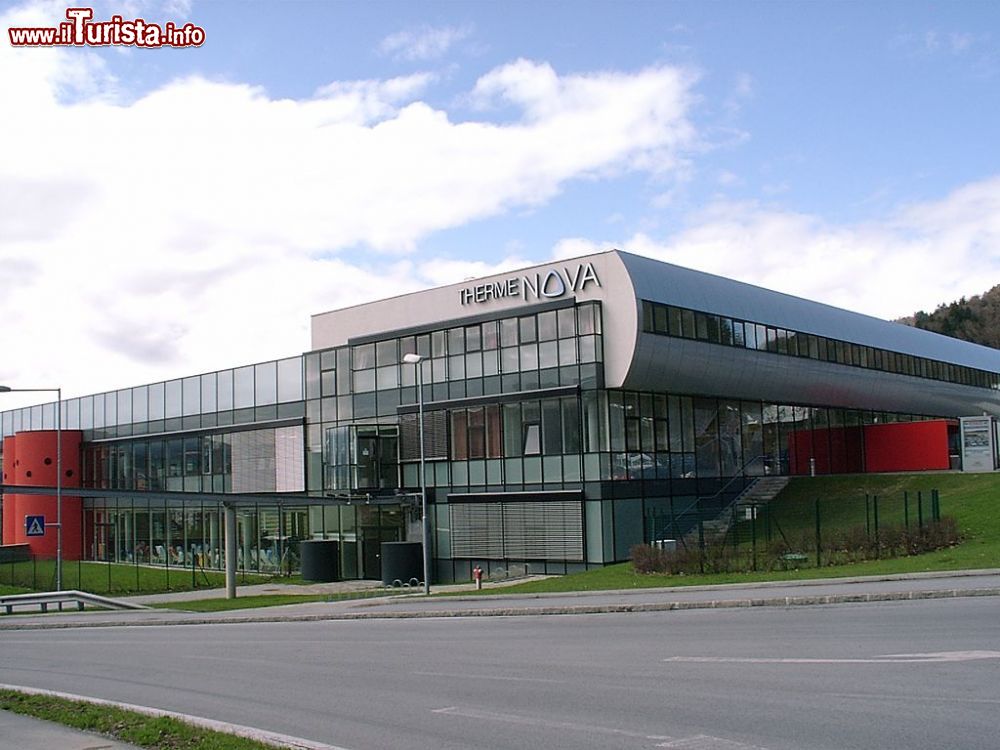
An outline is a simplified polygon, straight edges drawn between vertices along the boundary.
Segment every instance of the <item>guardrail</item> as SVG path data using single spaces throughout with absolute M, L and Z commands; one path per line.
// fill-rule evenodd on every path
M 87 605 L 111 609 L 148 609 L 143 605 L 116 600 L 85 592 L 71 590 L 66 591 L 5 595 L 0 596 L 0 604 L 7 615 L 12 614 L 14 607 L 39 605 L 42 612 L 47 612 L 49 604 L 58 604 L 60 611 L 64 603 L 75 603 L 81 612 Z

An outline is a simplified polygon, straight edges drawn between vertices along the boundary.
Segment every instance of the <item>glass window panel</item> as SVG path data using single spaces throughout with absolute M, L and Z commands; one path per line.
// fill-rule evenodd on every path
M 714 343 L 720 343 L 721 338 L 720 335 L 719 326 L 720 326 L 718 317 L 713 315 L 705 315 L 706 333 L 706 337 L 709 342 Z
M 568 308 L 557 311 L 558 329 L 558 334 L 560 338 L 566 338 L 573 337 L 577 334 L 576 319 L 576 314 L 574 308 Z
M 719 325 L 720 343 L 728 345 L 732 344 L 734 340 L 733 325 L 733 320 L 723 317 L 719 319 Z
M 301 356 L 285 359 L 277 362 L 278 391 L 277 396 L 280 403 L 303 400 L 303 364 Z
M 500 407 L 497 405 L 490 405 L 485 407 L 486 456 L 490 458 L 498 458 L 502 456 L 501 425 Z
M 431 356 L 431 345 L 430 334 L 423 334 L 415 336 L 415 352 L 422 357 L 427 358 Z
M 481 353 L 478 350 L 465 355 L 465 365 L 466 377 L 471 378 L 481 377 L 483 374 L 483 361 Z
M 558 347 L 560 342 L 552 340 L 543 342 L 538 345 L 538 353 L 539 367 L 544 369 L 560 365 Z M 560 343 L 570 343 L 572 342 L 564 341 Z M 566 365 L 571 363 L 562 363 Z
M 595 309 L 593 305 L 580 305 L 577 309 L 577 313 L 578 333 L 582 335 L 591 334 L 596 331 L 597 325 L 595 318 Z
M 682 334 L 682 314 L 680 309 L 676 307 L 671 306 L 667 308 L 668 320 L 668 332 L 670 336 L 680 337 Z
M 563 339 L 558 342 L 558 365 L 564 366 L 577 364 L 576 341 L 575 337 L 568 339 Z
M 789 354 L 788 339 L 789 333 L 783 329 L 775 329 L 775 346 L 773 350 L 780 354 Z
M 272 361 L 255 365 L 255 405 L 259 406 L 275 404 L 277 401 L 277 371 L 276 362 Z
M 200 402 L 201 390 L 199 377 L 194 376 L 182 379 L 182 412 L 183 416 L 192 416 L 200 413 Z
M 579 402 L 576 397 L 561 398 L 562 416 L 562 453 L 579 453 L 581 449 L 580 430 L 580 415 Z
M 696 338 L 695 314 L 694 311 L 686 309 L 681 310 L 682 323 L 681 336 L 688 338 Z
M 512 318 L 510 319 L 504 319 L 500 321 L 500 345 L 506 347 L 518 344 L 518 323 L 517 319 Z
M 215 412 L 217 409 L 217 377 L 216 373 L 209 373 L 201 376 L 200 381 L 200 387 L 201 413 L 207 413 Z
M 452 412 L 451 417 L 451 457 L 455 460 L 465 460 L 469 458 L 468 441 L 468 415 L 466 409 L 457 409 Z
M 464 354 L 465 350 L 465 332 L 464 328 L 453 328 L 448 330 L 448 355 L 455 355 Z
M 431 382 L 438 383 L 446 382 L 447 378 L 447 359 L 442 357 L 431 360 Z
M 655 333 L 664 335 L 669 333 L 668 314 L 666 305 L 654 305 L 652 310 L 653 316 L 652 325 L 652 329 Z
M 370 392 L 375 390 L 375 369 L 370 369 L 353 372 L 353 393 L 361 393 Z
M 461 354 L 448 357 L 448 371 L 450 380 L 463 380 L 465 377 L 465 356 Z
M 539 341 L 547 341 L 557 339 L 557 318 L 555 310 L 546 312 L 539 313 L 537 317 L 537 333 Z
M 503 454 L 507 457 L 516 457 L 521 455 L 522 447 L 522 425 L 520 404 L 504 404 L 502 408 L 503 432 Z
M 499 374 L 500 370 L 500 366 L 499 351 L 495 349 L 483 351 L 483 376 L 494 376 Z
M 376 386 L 378 390 L 384 390 L 396 388 L 400 385 L 399 380 L 400 365 L 389 366 L 379 367 L 376 370 Z
M 520 368 L 522 371 L 538 369 L 538 349 L 536 344 L 532 343 L 528 344 L 523 344 L 520 348 Z
M 397 364 L 400 360 L 400 356 L 398 352 L 397 339 L 392 339 L 385 341 L 377 342 L 375 346 L 376 348 L 376 366 L 387 366 Z
M 546 455 L 556 455 L 563 453 L 562 438 L 561 411 L 561 403 L 559 399 L 549 399 L 541 401 L 542 441 L 542 452 Z
M 493 350 L 498 348 L 500 344 L 498 321 L 487 321 L 481 324 L 482 334 L 482 348 L 485 350 Z
M 734 320 L 732 322 L 732 334 L 733 338 L 732 342 L 735 347 L 743 347 L 747 345 L 744 330 L 744 321 Z
M 250 366 L 234 369 L 233 374 L 234 408 L 245 408 L 254 406 L 254 368 Z
M 165 415 L 164 404 L 164 383 L 156 383 L 148 386 L 148 420 L 158 420 L 163 419 Z
M 768 330 L 764 325 L 755 324 L 756 336 L 757 350 L 766 350 L 768 347 Z
M 578 338 L 579 346 L 579 358 L 581 363 L 584 363 L 597 361 L 597 336 L 582 336 Z
M 183 459 L 183 438 L 173 438 L 166 441 L 166 477 L 178 477 L 182 476 Z
M 519 368 L 518 347 L 508 347 L 501 350 L 501 356 L 502 370 L 504 373 L 517 372 Z
M 165 405 L 164 414 L 166 418 L 171 418 L 181 416 L 182 412 L 182 386 L 180 380 L 175 380 L 164 383 L 164 399 Z
M 232 370 L 222 370 L 217 375 L 217 407 L 219 411 L 227 411 L 233 409 L 234 391 L 234 376 Z
M 375 366 L 375 344 L 365 344 L 352 347 L 352 369 L 359 370 L 371 368 Z
M 105 426 L 115 426 L 117 423 L 117 397 L 115 392 L 105 393 Z M 48 427 L 54 427 L 54 411 L 50 413 L 53 415 L 48 424 L 42 424 L 43 428 Z
M 481 327 L 477 325 L 465 327 L 465 351 L 470 352 L 479 352 L 482 348 L 482 338 Z
M 131 424 L 133 420 L 132 409 L 132 389 L 124 389 L 117 392 L 117 408 L 118 424 Z
M 431 333 L 431 356 L 436 358 L 446 356 L 447 352 L 447 340 L 445 331 L 436 331 Z
M 468 409 L 468 426 L 469 458 L 474 459 L 480 459 L 486 457 L 486 430 L 485 411 L 483 407 L 477 407 Z
M 526 316 L 518 319 L 520 340 L 521 343 L 535 342 L 537 338 L 536 316 Z

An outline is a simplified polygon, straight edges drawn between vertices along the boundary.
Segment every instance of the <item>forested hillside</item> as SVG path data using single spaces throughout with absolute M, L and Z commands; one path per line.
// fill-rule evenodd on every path
M 919 311 L 914 316 L 902 319 L 899 322 L 946 335 L 1000 349 L 1000 284 L 982 294 L 941 305 L 931 313 Z

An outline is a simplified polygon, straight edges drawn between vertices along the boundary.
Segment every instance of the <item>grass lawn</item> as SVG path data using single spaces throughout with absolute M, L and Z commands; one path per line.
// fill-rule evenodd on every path
M 278 606 L 314 602 L 333 602 L 349 600 L 374 598 L 413 592 L 394 589 L 367 589 L 327 594 L 270 594 L 246 596 L 239 596 L 235 599 L 215 598 L 165 603 L 158 603 L 149 605 L 156 608 L 196 612 L 215 612 Z
M 136 712 L 55 697 L 23 694 L 10 690 L 0 690 L 0 709 L 31 716 L 102 735 L 151 750 L 247 750 L 273 750 L 276 746 L 193 726 L 172 718 L 147 716 Z M 92 747 L 99 747 L 100 743 L 94 742 Z
M 96 594 L 109 596 L 171 592 L 225 587 L 225 576 L 223 572 L 196 570 L 193 575 L 191 568 L 145 566 L 141 565 L 93 562 L 64 561 L 62 588 L 66 590 L 81 590 Z M 55 589 L 55 561 L 50 559 L 0 564 L 0 594 L 25 593 L 31 591 L 50 591 Z M 301 582 L 300 577 L 280 577 L 248 573 L 239 575 L 239 584 L 263 583 L 278 581 L 285 583 Z
M 924 519 L 930 516 L 929 490 L 937 489 L 940 494 L 941 513 L 956 518 L 964 539 L 958 546 L 921 555 L 827 567 L 805 567 L 784 571 L 703 575 L 638 575 L 628 563 L 497 589 L 487 588 L 482 593 L 538 593 L 758 582 L 1000 567 L 1000 476 L 989 474 L 936 474 L 860 475 L 794 479 L 772 504 L 771 512 L 786 535 L 790 536 L 815 528 L 815 500 L 819 497 L 822 528 L 866 524 L 865 494 L 879 495 L 880 523 L 903 522 L 903 491 L 910 492 L 910 523 L 917 523 L 916 492 L 924 493 Z

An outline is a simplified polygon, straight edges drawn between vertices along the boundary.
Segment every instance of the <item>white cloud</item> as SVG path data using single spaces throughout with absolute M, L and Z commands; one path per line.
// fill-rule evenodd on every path
M 383 54 L 399 60 L 416 61 L 425 61 L 440 58 L 456 43 L 468 37 L 472 32 L 472 26 L 451 27 L 453 26 L 433 27 L 425 25 L 418 28 L 399 31 L 384 38 L 379 45 L 379 51 Z
M 298 353 L 308 348 L 308 314 L 527 262 L 513 257 L 496 265 L 449 262 L 415 263 L 404 256 L 430 233 L 543 202 L 569 181 L 635 169 L 668 170 L 695 137 L 688 119 L 691 76 L 670 66 L 629 73 L 559 74 L 543 63 L 520 61 L 484 73 L 474 93 L 512 107 L 501 123 L 484 116 L 459 122 L 419 99 L 437 79 L 425 73 L 389 80 L 333 82 L 308 99 L 274 99 L 256 87 L 192 77 L 119 98 L 115 80 L 96 56 L 84 49 L 14 49 L 0 44 L 0 99 L 9 105 L 0 121 L 0 197 L 11 210 L 0 212 L 1 347 L 0 384 L 59 383 L 73 395 Z M 44 24 L 57 22 L 66 6 L 47 5 L 0 15 L 2 27 L 29 18 Z
M 553 251 L 555 257 L 563 258 L 613 247 L 891 320 L 987 290 L 1000 281 L 1000 176 L 962 187 L 940 199 L 902 207 L 880 221 L 844 226 L 833 225 L 816 216 L 771 208 L 754 203 L 718 202 L 693 218 L 686 229 L 660 239 L 641 233 L 612 242 L 570 237 L 558 242 Z

